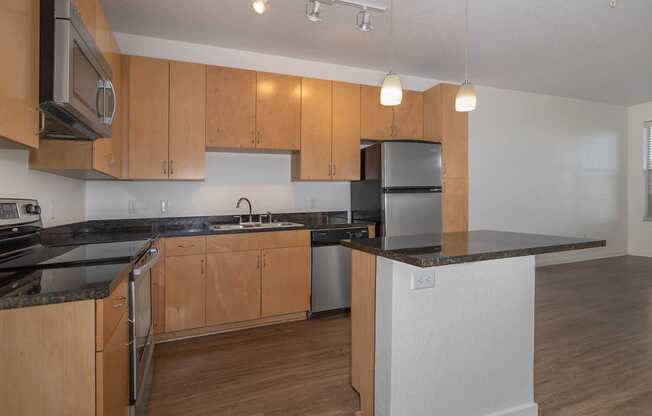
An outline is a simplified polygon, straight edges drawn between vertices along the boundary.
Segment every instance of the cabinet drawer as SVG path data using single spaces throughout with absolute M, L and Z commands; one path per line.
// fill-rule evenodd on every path
M 166 238 L 166 256 L 183 256 L 187 255 L 204 254 L 206 247 L 206 237 L 202 236 L 195 237 L 184 237 Z
M 308 230 L 293 230 L 291 231 L 286 231 L 250 233 L 207 236 L 207 253 L 219 253 L 226 252 L 255 250 L 269 248 L 296 247 L 310 246 L 310 234 Z
M 128 280 L 129 274 L 127 270 L 119 279 L 117 285 L 107 298 L 100 300 L 96 302 L 96 351 L 103 351 L 104 346 L 114 332 L 123 315 L 128 312 Z

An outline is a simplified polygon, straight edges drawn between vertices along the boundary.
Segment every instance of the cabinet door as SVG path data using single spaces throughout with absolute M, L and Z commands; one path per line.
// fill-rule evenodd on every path
M 458 179 L 449 179 L 443 179 L 442 211 L 443 227 L 443 232 L 459 232 L 468 231 L 468 181 L 466 178 Z
M 299 77 L 268 73 L 258 72 L 257 85 L 257 105 L 256 112 L 257 142 L 256 147 L 261 149 L 282 150 L 299 150 L 300 146 L 301 110 L 301 81 Z
M 90 34 L 96 39 L 96 20 L 97 8 L 100 8 L 99 0 L 72 0 L 73 5 L 75 6 L 85 26 Z
M 38 120 L 36 108 L 38 101 L 38 18 L 39 12 L 37 0 L 3 0 L 0 4 L 0 46 L 4 64 L 0 66 L 0 138 L 6 138 L 13 142 L 3 143 L 0 139 L 0 147 L 11 146 L 15 143 L 33 148 L 38 148 L 38 137 L 36 133 Z
M 170 161 L 169 172 L 170 178 L 184 180 L 200 180 L 205 178 L 205 154 L 206 142 L 205 137 L 206 115 L 206 65 L 181 62 L 170 62 L 170 95 L 169 156 Z
M 327 80 L 303 78 L 301 88 L 301 145 L 300 154 L 295 156 L 300 158 L 298 166 L 293 165 L 293 178 L 303 180 L 330 180 L 332 175 L 331 155 L 332 127 L 332 82 Z
M 212 325 L 238 322 L 260 318 L 261 270 L 261 250 L 214 254 L 207 255 L 206 300 L 206 325 Z
M 205 325 L 205 255 L 194 255 L 190 256 L 166 257 L 165 293 L 165 327 L 167 332 L 201 327 Z
M 206 104 L 207 108 L 206 129 L 206 147 L 243 148 L 255 148 L 256 78 L 256 72 L 242 69 L 207 66 L 207 91 Z
M 442 114 L 441 118 L 442 128 L 442 154 L 443 158 L 442 173 L 444 177 L 457 178 L 468 178 L 468 113 L 455 111 L 455 96 L 459 87 L 451 84 L 441 84 Z
M 424 135 L 423 132 L 424 124 L 423 113 L 424 109 L 423 104 L 423 92 L 404 90 L 403 93 L 402 103 L 394 108 L 394 138 L 401 139 L 423 139 Z
M 393 121 L 393 107 L 380 105 L 380 87 L 361 85 L 361 139 L 366 139 L 381 140 L 392 139 Z
M 263 250 L 262 291 L 262 316 L 265 317 L 305 311 L 309 310 L 309 282 L 310 278 L 309 247 L 294 247 L 291 248 L 267 249 Z
M 128 313 L 124 313 L 118 325 L 106 344 L 103 352 L 98 352 L 96 365 L 98 374 L 97 381 L 97 404 L 98 410 L 96 414 L 106 416 L 124 416 L 127 412 L 129 404 L 129 349 L 128 345 L 129 339 Z
M 168 175 L 169 81 L 169 64 L 167 60 L 163 60 L 143 57 L 128 56 L 129 84 L 129 179 L 167 179 Z
M 333 108 L 332 147 L 333 180 L 359 180 L 361 167 L 360 162 L 360 85 L 333 81 L 332 104 Z

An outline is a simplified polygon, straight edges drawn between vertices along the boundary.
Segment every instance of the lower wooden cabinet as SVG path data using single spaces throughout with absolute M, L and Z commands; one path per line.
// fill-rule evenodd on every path
M 261 314 L 260 300 L 261 292 L 261 254 L 259 250 L 228 253 L 208 254 L 207 259 L 206 296 L 206 325 L 213 325 L 250 320 L 260 318 Z
M 166 275 L 165 284 L 165 324 L 166 332 L 197 328 L 205 325 L 205 264 L 206 260 L 205 254 L 187 256 L 167 257 L 165 268 Z
M 465 178 L 445 178 L 443 181 L 442 217 L 444 218 L 443 227 L 443 232 L 459 232 L 468 231 L 468 180 Z
M 286 314 L 309 310 L 309 302 L 310 255 L 308 247 L 288 247 L 290 248 L 267 249 L 262 251 L 263 260 L 262 277 L 262 317 Z
M 96 353 L 96 372 L 97 376 L 96 401 L 96 416 L 125 416 L 129 405 L 129 371 L 130 367 L 129 358 L 129 334 L 128 313 L 125 312 L 113 334 L 104 346 L 104 351 Z

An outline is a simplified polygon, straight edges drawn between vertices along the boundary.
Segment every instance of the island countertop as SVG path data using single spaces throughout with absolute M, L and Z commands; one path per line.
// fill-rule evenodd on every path
M 488 260 L 524 256 L 600 247 L 606 246 L 606 240 L 586 239 L 557 236 L 484 230 L 463 232 L 386 237 L 367 239 L 344 240 L 340 243 L 346 247 L 420 267 L 430 267 Z

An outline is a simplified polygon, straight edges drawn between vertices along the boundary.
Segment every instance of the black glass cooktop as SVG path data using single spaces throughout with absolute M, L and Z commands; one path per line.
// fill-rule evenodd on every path
M 103 264 L 121 262 L 129 263 L 140 256 L 151 244 L 150 240 L 132 241 L 81 245 L 59 246 L 51 246 L 37 245 L 8 253 L 0 257 L 0 270 L 8 270 L 28 268 L 44 268 L 67 267 L 78 265 Z

